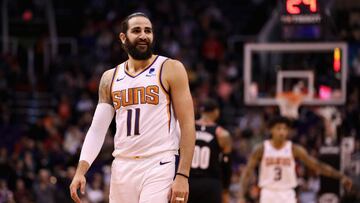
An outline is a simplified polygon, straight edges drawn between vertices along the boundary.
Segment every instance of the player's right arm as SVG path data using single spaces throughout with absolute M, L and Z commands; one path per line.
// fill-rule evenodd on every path
M 88 131 L 85 139 L 83 144 L 80 156 L 80 160 L 77 167 L 75 175 L 70 186 L 70 193 L 73 200 L 77 203 L 81 202 L 79 197 L 77 194 L 77 190 L 80 188 L 81 193 L 84 194 L 86 181 L 85 175 L 92 163 L 95 159 L 99 153 L 105 138 L 106 133 L 114 115 L 114 109 L 112 105 L 111 92 L 110 88 L 112 82 L 112 78 L 114 73 L 114 68 L 105 72 L 102 76 L 99 86 L 99 99 L 98 104 L 95 111 L 91 125 Z
M 263 153 L 264 149 L 264 145 L 262 144 L 258 145 L 257 145 L 252 153 L 242 174 L 240 182 L 240 190 L 238 194 L 240 196 L 238 196 L 240 201 L 238 202 L 245 202 L 245 193 L 246 195 L 249 180 L 251 177 L 256 167 L 257 167 L 261 160 Z

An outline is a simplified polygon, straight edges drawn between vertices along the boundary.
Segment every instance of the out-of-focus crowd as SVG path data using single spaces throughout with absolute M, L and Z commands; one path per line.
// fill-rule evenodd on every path
M 196 107 L 204 98 L 213 97 L 220 103 L 222 113 L 219 123 L 230 131 L 234 140 L 232 183 L 230 187 L 231 202 L 235 201 L 240 175 L 253 146 L 266 138 L 266 119 L 279 112 L 277 107 L 250 107 L 243 105 L 242 55 L 229 50 L 227 41 L 229 37 L 238 33 L 246 35 L 256 35 L 261 27 L 271 15 L 276 1 L 255 0 L 239 1 L 170 1 L 166 0 L 154 1 L 111 1 L 91 0 L 74 2 L 73 19 L 58 26 L 59 33 L 75 36 L 79 47 L 77 55 L 59 55 L 52 59 L 48 74 L 40 68 L 35 69 L 38 81 L 35 88 L 37 92 L 45 92 L 50 95 L 52 105 L 45 115 L 29 121 L 24 117 L 18 115 L 14 108 L 16 97 L 15 92 L 32 92 L 29 83 L 26 62 L 22 56 L 21 47 L 18 55 L 2 54 L 0 60 L 0 202 L 36 202 L 40 203 L 71 202 L 68 188 L 75 171 L 83 141 L 92 119 L 92 115 L 97 103 L 97 89 L 101 74 L 106 70 L 122 62 L 126 57 L 117 39 L 122 18 L 134 11 L 141 11 L 150 15 L 155 27 L 156 53 L 181 60 L 187 68 L 194 102 Z M 357 178 L 355 182 L 359 182 L 360 166 L 360 126 L 359 113 L 360 49 L 359 21 L 360 12 L 352 11 L 338 17 L 342 23 L 339 39 L 348 41 L 350 46 L 348 89 L 346 105 L 338 108 L 341 117 L 340 136 L 356 136 L 355 151 L 353 155 L 356 172 Z M 88 180 L 84 202 L 107 202 L 108 196 L 113 144 L 114 125 L 112 123 L 101 152 L 88 174 Z M 310 108 L 302 108 L 292 139 L 306 147 L 312 155 L 318 156 L 318 151 L 327 128 L 325 120 Z M 319 176 L 299 165 L 297 169 L 299 181 L 298 195 L 300 202 L 316 202 L 316 194 L 320 187 Z M 41 46 L 47 36 L 46 33 L 35 41 L 35 59 L 41 58 L 45 51 Z M 254 203 L 259 194 L 255 176 L 249 191 L 249 196 Z M 55 1 L 55 6 L 67 3 Z

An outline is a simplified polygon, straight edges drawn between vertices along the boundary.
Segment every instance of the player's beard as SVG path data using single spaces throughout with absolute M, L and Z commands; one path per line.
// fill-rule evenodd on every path
M 138 60 L 144 60 L 148 59 L 152 56 L 153 50 L 153 43 L 149 41 L 145 40 L 138 40 L 133 43 L 132 43 L 126 38 L 125 42 L 123 45 L 123 46 L 125 50 L 133 59 Z M 145 42 L 147 47 L 145 50 L 140 50 L 142 49 L 137 48 L 137 44 L 138 46 L 140 42 L 143 43 Z

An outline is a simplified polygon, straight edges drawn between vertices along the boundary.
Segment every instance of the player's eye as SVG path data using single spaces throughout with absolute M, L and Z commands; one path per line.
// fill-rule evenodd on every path
M 132 33 L 140 33 L 142 31 L 139 29 L 134 29 L 133 28 Z

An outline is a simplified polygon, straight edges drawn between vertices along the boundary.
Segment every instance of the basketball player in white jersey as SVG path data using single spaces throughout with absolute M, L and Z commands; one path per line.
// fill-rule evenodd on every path
M 256 147 L 249 160 L 241 178 L 241 188 L 239 192 L 239 203 L 245 202 L 245 195 L 248 185 L 248 181 L 256 167 L 260 164 L 259 171 L 259 180 L 258 184 L 261 189 L 260 198 L 260 203 L 296 203 L 296 195 L 294 189 L 297 185 L 297 178 L 295 168 L 295 159 L 299 159 L 301 161 L 308 167 L 322 175 L 338 179 L 340 179 L 346 189 L 350 189 L 352 185 L 352 181 L 346 176 L 325 163 L 321 162 L 308 154 L 305 148 L 299 145 L 293 143 L 287 139 L 291 125 L 289 120 L 285 117 L 276 117 L 269 122 L 269 126 L 271 134 L 271 139 Z
M 134 13 L 123 21 L 119 37 L 124 49 L 128 54 L 129 59 L 115 68 L 107 71 L 102 76 L 99 87 L 99 101 L 94 116 L 83 145 L 77 170 L 70 187 L 71 197 L 76 202 L 80 202 L 77 189 L 84 193 L 86 180 L 84 175 L 100 151 L 107 130 L 115 113 L 116 127 L 116 133 L 114 137 L 114 160 L 112 166 L 109 202 L 114 203 L 172 203 L 183 203 L 187 202 L 189 190 L 188 180 L 195 142 L 195 129 L 193 103 L 189 88 L 187 75 L 183 64 L 178 61 L 152 54 L 153 36 L 152 24 L 147 16 L 142 13 Z M 175 175 L 175 155 L 180 150 L 180 158 L 178 168 Z

